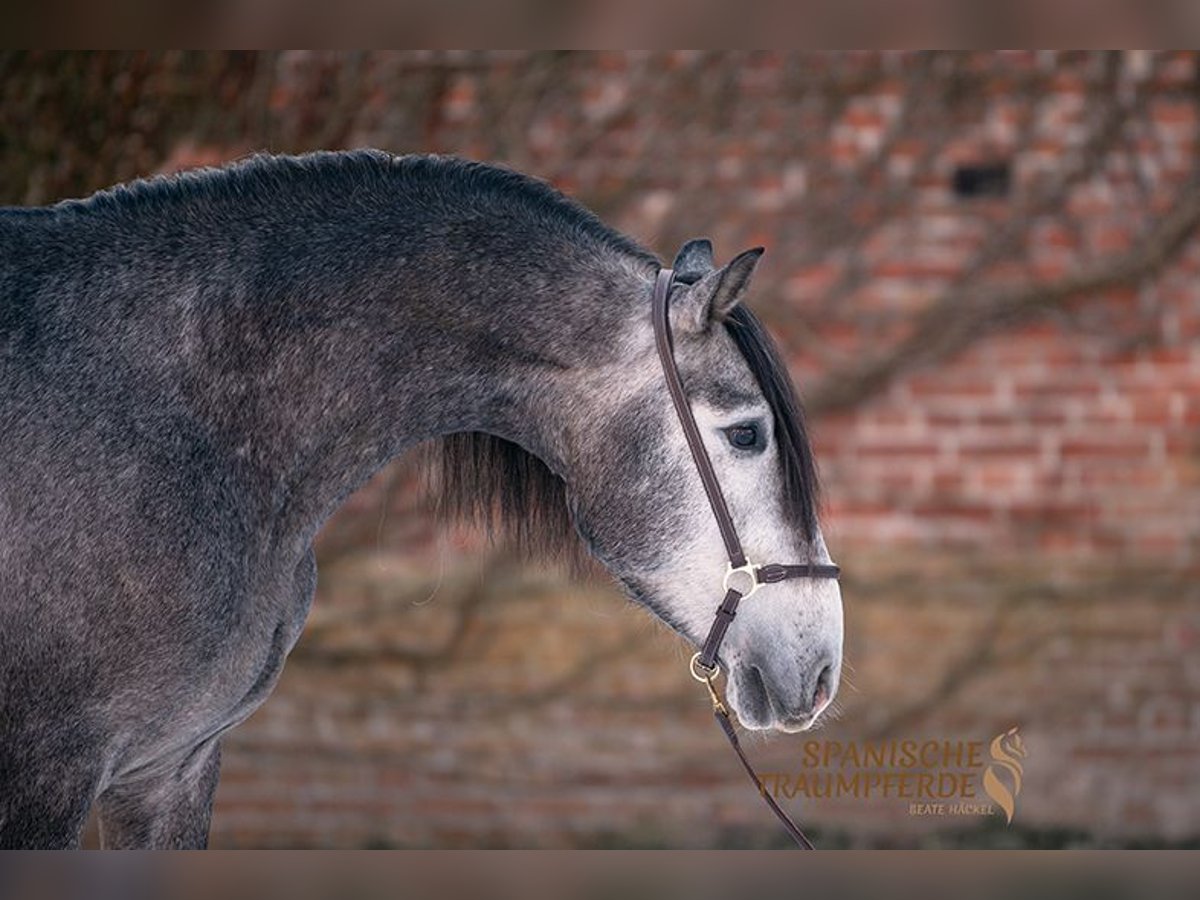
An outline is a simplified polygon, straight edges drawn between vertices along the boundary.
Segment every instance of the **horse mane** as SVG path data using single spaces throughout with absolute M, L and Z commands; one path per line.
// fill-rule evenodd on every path
M 534 558 L 563 560 L 576 567 L 584 561 L 583 547 L 568 512 L 566 485 L 540 459 L 517 444 L 497 436 L 480 432 L 464 432 L 446 435 L 427 444 L 422 458 L 439 519 L 446 523 L 465 522 L 481 526 L 493 541 Z
M 579 563 L 583 548 L 569 516 L 565 483 L 538 458 L 510 440 L 479 432 L 464 432 L 441 437 L 427 446 L 426 469 L 440 517 L 445 521 L 467 521 L 483 527 L 493 540 L 532 556 Z M 816 535 L 819 509 L 818 475 L 800 402 L 783 359 L 760 320 L 741 303 L 724 319 L 724 324 L 749 367 L 773 413 L 783 494 L 783 510 L 786 520 L 810 540 Z

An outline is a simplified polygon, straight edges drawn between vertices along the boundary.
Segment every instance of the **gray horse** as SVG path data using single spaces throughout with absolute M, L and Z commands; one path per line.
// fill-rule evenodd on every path
M 658 260 L 546 185 L 510 171 L 454 159 L 363 152 L 252 159 L 227 168 L 135 183 L 48 208 L 0 210 L 0 847 L 74 847 L 95 802 L 105 847 L 198 847 L 206 844 L 222 734 L 246 718 L 270 693 L 305 621 L 316 583 L 313 537 L 345 498 L 394 457 L 419 442 L 443 441 L 449 506 L 461 512 L 508 512 L 526 537 L 552 543 L 575 534 L 636 600 L 693 643 L 703 639 L 720 596 L 725 554 L 655 357 L 649 303 Z M 816 519 L 816 485 L 811 452 L 790 384 L 760 325 L 740 303 L 761 251 L 748 251 L 717 269 L 708 241 L 691 241 L 679 253 L 670 313 L 683 380 L 748 554 L 757 559 L 829 562 Z M 841 600 L 835 581 L 793 581 L 743 605 L 721 652 L 731 706 L 748 729 L 808 728 L 836 691 L 843 642 Z

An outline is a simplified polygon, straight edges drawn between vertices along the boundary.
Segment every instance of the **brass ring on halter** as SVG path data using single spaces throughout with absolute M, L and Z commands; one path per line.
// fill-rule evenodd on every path
M 699 682 L 703 683 L 707 683 L 720 674 L 720 665 L 715 663 L 711 669 L 700 664 L 700 652 L 694 654 L 690 661 L 689 667 L 692 677 Z

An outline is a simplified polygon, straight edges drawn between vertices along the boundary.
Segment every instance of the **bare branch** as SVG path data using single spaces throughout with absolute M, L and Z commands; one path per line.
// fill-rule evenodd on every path
M 884 390 L 900 374 L 959 353 L 981 336 L 1002 327 L 1011 328 L 1061 306 L 1080 295 L 1136 284 L 1159 270 L 1200 227 L 1200 185 L 1194 181 L 1181 188 L 1178 203 L 1125 254 L 1052 282 L 982 289 L 954 288 L 940 297 L 917 318 L 915 329 L 888 354 L 872 357 L 848 369 L 829 373 L 807 394 L 807 406 L 815 415 L 847 409 Z

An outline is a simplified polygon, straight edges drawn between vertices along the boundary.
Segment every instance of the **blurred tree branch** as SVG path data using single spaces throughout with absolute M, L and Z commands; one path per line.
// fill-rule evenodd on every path
M 1200 227 L 1200 183 L 1193 182 L 1180 191 L 1177 203 L 1128 252 L 1052 282 L 1035 282 L 1014 287 L 1007 286 L 975 288 L 960 285 L 941 296 L 917 316 L 912 331 L 889 352 L 868 358 L 854 366 L 827 374 L 807 392 L 806 406 L 815 414 L 841 411 L 856 405 L 885 389 L 896 377 L 916 367 L 947 358 L 1000 327 L 1012 328 L 1082 296 L 1136 284 L 1158 272 Z
M 1103 70 L 1086 107 L 1092 119 L 1085 141 L 1051 177 L 1013 200 L 1003 219 L 991 225 L 974 254 L 945 290 L 920 313 L 910 316 L 907 336 L 867 358 L 831 349 L 822 339 L 815 320 L 853 318 L 843 310 L 846 297 L 871 277 L 862 261 L 863 244 L 878 234 L 911 199 L 902 192 L 884 196 L 877 220 L 855 232 L 843 234 L 845 264 L 841 278 L 822 297 L 817 310 L 801 318 L 794 331 L 805 350 L 820 359 L 827 373 L 807 390 L 807 405 L 814 414 L 843 411 L 870 399 L 907 371 L 951 357 L 985 336 L 1020 325 L 1044 314 L 1070 310 L 1083 295 L 1133 285 L 1153 276 L 1197 229 L 1197 205 L 1189 195 L 1200 185 L 1196 178 L 1181 188 L 1178 203 L 1127 252 L 1115 260 L 1102 258 L 1055 282 L 1030 278 L 1025 284 L 975 287 L 991 268 L 1008 261 L 1023 264 L 1035 224 L 1050 218 L 1075 231 L 1079 222 L 1058 213 L 1068 201 L 1072 190 L 1096 176 L 1112 152 L 1131 153 L 1132 139 L 1121 141 L 1127 129 L 1139 124 L 1147 146 L 1155 147 L 1154 128 L 1145 124 L 1147 111 L 1136 87 L 1120 90 L 1121 52 L 1107 52 L 1096 57 Z M 912 111 L 921 77 L 919 70 L 909 79 L 899 120 L 920 119 Z M 1027 150 L 1033 138 L 1032 115 L 1027 115 L 1011 155 Z M 1029 75 L 1020 95 L 1037 95 L 1048 86 L 1046 75 Z M 1154 199 L 1141 178 L 1138 183 L 1148 214 Z M 850 207 L 860 188 L 848 187 L 844 207 Z M 1145 327 L 1131 340 L 1142 343 L 1148 335 Z M 836 225 L 818 227 L 816 233 L 840 231 Z M 841 214 L 831 207 L 829 220 L 836 223 Z M 817 243 L 827 255 L 833 249 L 830 243 Z M 928 150 L 919 165 L 928 166 L 932 154 Z

